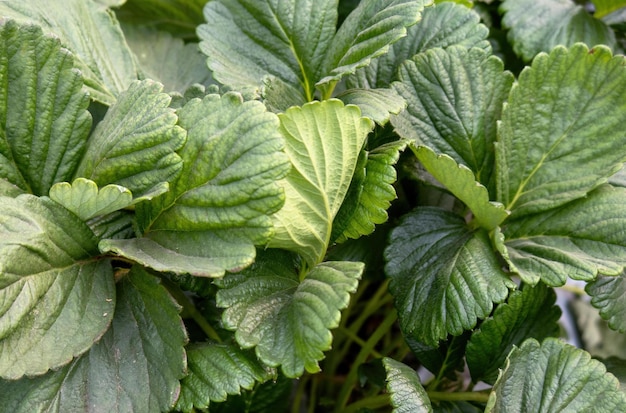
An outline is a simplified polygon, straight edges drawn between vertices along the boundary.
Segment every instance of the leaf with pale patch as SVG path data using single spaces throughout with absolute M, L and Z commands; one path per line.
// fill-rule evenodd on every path
M 434 411 L 426 391 L 421 384 L 416 371 L 408 366 L 386 356 L 382 361 L 387 374 L 386 383 L 387 391 L 389 392 L 392 406 L 393 406 L 392 413 L 429 413 Z

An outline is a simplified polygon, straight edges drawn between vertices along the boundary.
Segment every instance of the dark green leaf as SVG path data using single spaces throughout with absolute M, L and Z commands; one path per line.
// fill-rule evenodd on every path
M 591 303 L 594 307 L 598 308 L 603 319 L 607 320 L 611 328 L 622 333 L 626 333 L 626 272 L 622 271 L 622 273 L 615 276 L 600 276 L 586 286 L 585 291 L 592 297 Z
M 615 357 L 609 357 L 611 358 L 601 360 L 606 367 L 608 371 L 617 377 L 620 383 L 620 387 L 622 392 L 626 393 L 626 361 L 622 359 Z
M 392 413 L 421 413 L 434 412 L 425 389 L 422 386 L 415 370 L 406 365 L 391 358 L 385 357 L 382 362 L 387 371 L 387 389 L 390 395 L 391 403 L 393 407 Z
M 407 344 L 422 366 L 428 369 L 438 379 L 446 378 L 455 381 L 458 379 L 458 373 L 463 371 L 465 367 L 465 350 L 469 338 L 469 334 L 462 334 L 464 335 L 449 338 L 447 341 L 439 343 L 437 347 L 426 345 L 422 343 L 410 336 L 405 337 Z
M 188 40 L 196 38 L 195 28 L 204 21 L 202 10 L 208 0 L 126 0 L 124 5 L 120 9 L 116 10 L 116 14 L 122 21 L 140 25 L 155 27 L 156 29 L 170 32 L 174 34 L 178 37 L 182 37 Z

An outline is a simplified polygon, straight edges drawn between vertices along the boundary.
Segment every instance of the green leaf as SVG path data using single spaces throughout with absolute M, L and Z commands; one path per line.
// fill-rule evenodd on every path
M 493 144 L 496 140 L 497 122 L 500 117 L 501 109 L 513 82 L 513 77 L 511 73 L 504 71 L 502 61 L 481 49 L 473 48 L 469 50 L 461 47 L 450 47 L 446 49 L 431 49 L 414 57 L 402 65 L 399 74 L 400 81 L 393 84 L 394 88 L 404 97 L 408 105 L 407 109 L 397 116 L 392 117 L 391 122 L 400 136 L 414 141 L 419 145 L 428 146 L 438 154 L 445 154 L 453 158 L 456 162 L 467 166 L 474 172 L 477 181 L 488 187 L 493 170 L 494 160 Z
M 200 48 L 208 57 L 207 63 L 216 80 L 237 90 L 246 89 L 258 89 L 266 77 L 278 78 L 292 93 L 298 95 L 300 104 L 312 100 L 315 89 L 315 83 L 321 76 L 321 67 L 326 57 L 326 51 L 333 38 L 337 21 L 337 0 L 302 0 L 277 3 L 269 0 L 246 0 L 226 1 L 210 1 L 205 7 L 204 12 L 207 24 L 200 25 L 197 31 L 201 41 Z
M 606 372 L 605 366 L 597 360 L 593 360 L 587 352 L 564 343 L 557 339 L 549 338 L 540 343 L 533 339 L 526 340 L 521 347 L 513 349 L 501 374 L 492 391 L 486 412 L 565 412 L 563 413 L 626 411 L 626 395 L 620 391 L 617 379 L 611 374 Z
M 546 0 L 539 2 L 535 0 L 503 0 L 500 10 L 503 14 L 502 25 L 509 30 L 507 36 L 516 54 L 526 61 L 531 61 L 539 52 L 548 52 L 559 45 L 568 47 L 577 42 L 583 42 L 590 47 L 600 44 L 606 45 L 611 48 L 615 48 L 616 44 L 615 36 L 611 29 L 601 21 L 588 14 L 582 7 L 569 0 Z
M 626 0 L 594 0 L 593 4 L 595 7 L 595 11 L 593 15 L 596 18 L 601 18 L 609 14 L 622 8 L 626 7 Z
M 178 111 L 180 125 L 188 131 L 187 141 L 178 154 L 185 162 L 179 178 L 172 183 L 170 192 L 149 202 L 140 203 L 136 209 L 139 228 L 144 237 L 127 240 L 106 240 L 100 243 L 100 249 L 117 253 L 159 271 L 167 271 L 204 276 L 219 277 L 227 270 L 236 271 L 252 263 L 256 254 L 255 245 L 265 245 L 273 233 L 271 216 L 284 204 L 284 194 L 277 181 L 285 176 L 289 168 L 287 157 L 282 153 L 283 141 L 278 131 L 278 118 L 257 101 L 243 102 L 241 94 L 228 93 L 223 96 L 209 95 L 202 100 L 194 99 Z
M 485 318 L 491 313 L 494 303 L 501 302 L 506 298 L 509 288 L 515 288 L 515 284 L 502 271 L 497 258 L 491 247 L 488 235 L 484 230 L 470 231 L 462 218 L 442 209 L 426 207 L 417 209 L 405 216 L 399 226 L 393 230 L 390 237 L 391 242 L 385 251 L 386 264 L 385 271 L 391 281 L 389 289 L 394 297 L 401 327 L 404 333 L 427 345 L 435 345 L 450 334 L 459 335 L 466 329 L 474 328 L 479 318 Z
M 48 370 L 67 364 L 72 358 L 85 352 L 99 339 L 107 328 L 112 318 L 115 295 L 112 268 L 109 261 L 97 257 L 97 240 L 87 226 L 69 211 L 47 198 L 40 198 L 30 195 L 21 195 L 16 198 L 0 198 L 2 229 L 0 240 L 0 377 L 11 379 L 42 374 Z
M 179 379 L 183 377 L 186 367 L 184 345 L 186 341 L 186 334 L 178 313 L 179 307 L 160 284 L 158 279 L 135 266 L 117 285 L 117 302 L 111 327 L 102 338 L 87 353 L 61 369 L 36 378 L 2 383 L 3 391 L 0 400 L 11 412 L 20 413 L 44 412 L 57 413 L 95 411 L 124 413 L 169 411 L 174 405 L 180 389 Z
M 586 292 L 591 296 L 591 304 L 598 309 L 603 319 L 607 320 L 611 328 L 622 333 L 626 333 L 626 272 L 622 271 L 621 274 L 614 276 L 600 276 L 595 280 L 587 284 L 585 288 Z
M 401 38 L 390 47 L 389 52 L 375 59 L 366 67 L 358 69 L 354 75 L 347 77 L 346 81 L 349 88 L 380 88 L 389 87 L 393 81 L 397 79 L 398 70 L 403 62 L 417 54 L 433 48 L 446 48 L 457 45 L 468 49 L 476 46 L 488 52 L 492 49 L 488 40 L 489 29 L 484 25 L 480 23 L 480 16 L 469 8 L 450 2 L 443 2 L 424 9 L 422 13 L 422 19 L 416 24 L 408 28 L 406 37 Z
M 97 216 L 91 219 L 87 223 L 90 228 L 98 239 L 117 239 L 130 238 L 135 235 L 133 226 L 135 215 L 133 211 L 122 210 L 120 211 L 116 211 L 110 214 L 101 216 Z
M 515 217 L 547 210 L 584 196 L 593 189 L 600 185 L 621 168 L 626 158 L 626 135 L 623 128 L 626 110 L 626 67 L 622 56 L 613 57 L 609 49 L 599 46 L 590 50 L 584 45 L 578 44 L 569 49 L 558 47 L 548 55 L 542 53 L 520 75 L 518 82 L 511 91 L 499 130 L 499 137 L 496 150 L 498 198 Z
M 622 167 L 617 173 L 610 177 L 608 183 L 614 186 L 616 186 L 626 188 L 626 167 Z
M 197 26 L 204 22 L 202 10 L 208 0 L 126 0 L 124 6 L 115 11 L 121 21 L 144 26 L 149 26 L 163 31 L 167 31 L 187 40 L 195 40 L 196 35 L 195 30 Z
M 475 180 L 473 172 L 468 168 L 463 165 L 457 164 L 454 159 L 446 155 L 438 155 L 429 148 L 422 146 L 416 147 L 410 146 L 418 159 L 427 170 L 459 199 L 466 204 L 473 214 L 478 225 L 488 230 L 494 229 L 508 217 L 508 213 L 500 203 L 489 201 L 489 195 L 486 188 Z
M 350 105 L 345 107 L 340 100 L 333 99 L 328 101 L 307 103 L 302 107 L 294 107 L 279 115 L 281 123 L 281 131 L 286 140 L 286 152 L 293 166 L 286 179 L 282 182 L 286 197 L 285 205 L 274 217 L 276 233 L 269 243 L 270 247 L 291 250 L 301 254 L 312 268 L 323 259 L 330 240 L 333 220 L 343 202 L 350 185 L 356 166 L 359 155 L 363 147 L 366 137 L 373 127 L 373 123 L 367 118 L 362 118 L 358 107 Z
M 355 292 L 364 267 L 362 263 L 348 262 L 324 262 L 307 271 L 304 279 L 300 279 L 291 255 L 283 251 L 271 250 L 259 256 L 253 266 L 238 274 L 229 275 L 215 282 L 222 288 L 217 295 L 217 305 L 224 308 L 223 321 L 226 328 L 234 331 L 237 342 L 244 348 L 255 347 L 258 358 L 269 366 L 281 366 L 286 377 L 300 377 L 304 370 L 313 373 L 320 371 L 318 363 L 324 356 L 323 352 L 330 349 L 332 340 L 330 329 L 338 327 L 341 310 L 347 307 L 351 293 Z
M 620 383 L 620 388 L 622 392 L 626 393 L 626 361 L 622 359 L 615 357 L 608 357 L 610 358 L 601 360 L 606 367 L 608 371 L 617 377 Z
M 30 0 L 21 2 L 5 1 L 0 2 L 0 15 L 41 26 L 46 33 L 58 36 L 63 44 L 75 54 L 76 65 L 84 77 L 86 87 L 90 94 L 91 98 L 107 105 L 114 103 L 118 95 L 127 89 L 131 82 L 137 78 L 133 57 L 124 39 L 123 34 L 113 13 L 92 0 L 68 0 L 61 2 L 50 2 L 46 0 Z
M 338 95 L 337 98 L 341 100 L 346 104 L 353 104 L 359 106 L 363 117 L 369 118 L 380 125 L 385 125 L 389 120 L 392 115 L 397 115 L 405 108 L 406 104 L 404 100 L 394 89 L 381 88 L 379 89 L 350 89 Z
M 623 209 L 626 199 L 626 189 L 604 185 L 587 196 L 557 209 L 511 221 L 504 226 L 505 244 L 510 258 L 522 280 L 530 284 L 535 284 L 540 280 L 551 286 L 559 286 L 564 284 L 568 276 L 573 279 L 589 281 L 594 280 L 599 273 L 607 275 L 619 275 L 626 264 L 626 234 L 618 229 L 626 225 Z
M 228 395 L 240 394 L 242 389 L 251 390 L 257 382 L 262 382 L 271 378 L 271 370 L 265 367 L 258 361 L 253 353 L 242 350 L 235 345 L 228 345 L 203 343 L 191 347 L 187 349 L 189 373 L 181 382 L 181 392 L 175 408 L 184 412 L 207 408 L 211 402 L 224 402 Z
M 484 321 L 478 330 L 474 331 L 468 344 L 466 354 L 468 366 L 474 382 L 483 381 L 490 384 L 494 383 L 498 377 L 498 371 L 503 365 L 513 346 L 518 346 L 529 337 L 540 341 L 547 337 L 555 337 L 559 335 L 560 329 L 558 322 L 561 315 L 560 308 L 555 305 L 556 295 L 553 290 L 540 283 L 535 286 L 524 285 L 522 290 L 511 293 L 507 303 L 500 304 L 496 309 L 493 315 Z
M 439 343 L 437 347 L 426 345 L 418 341 L 411 336 L 405 336 L 406 343 L 419 361 L 419 363 L 435 375 L 435 379 L 441 383 L 444 377 L 452 381 L 457 381 L 460 373 L 465 369 L 465 356 L 466 346 L 470 336 L 467 333 L 460 336 L 452 337 L 445 341 Z
M 425 390 L 422 386 L 415 370 L 404 364 L 391 358 L 385 357 L 382 361 L 387 373 L 387 390 L 390 394 L 391 404 L 393 407 L 392 413 L 411 413 L 434 412 L 428 396 Z
M 137 198 L 156 190 L 165 183 L 175 178 L 182 168 L 182 158 L 174 152 L 183 146 L 185 139 L 185 131 L 176 125 L 177 119 L 173 109 L 169 108 L 170 97 L 162 91 L 162 85 L 150 80 L 133 82 L 127 91 L 120 95 L 117 102 L 108 110 L 104 118 L 97 126 L 89 140 L 88 147 L 75 176 L 91 179 L 100 187 L 110 184 L 116 184 L 128 188 Z
M 244 392 L 240 395 L 236 396 L 230 396 L 226 402 L 211 405 L 211 413 L 230 413 L 234 412 L 257 413 L 265 413 L 288 412 L 293 402 L 291 398 L 294 384 L 294 380 L 279 374 L 272 380 L 263 383 L 257 386 L 251 391 Z
M 5 179 L 0 179 L 0 196 L 4 196 L 11 197 L 13 198 L 25 193 L 25 191 L 17 186 L 11 183 Z
M 80 90 L 83 84 L 81 74 L 74 68 L 72 55 L 61 47 L 59 40 L 44 35 L 39 27 L 27 25 L 22 26 L 12 21 L 5 21 L 0 28 L 0 77 L 3 81 L 0 89 L 0 177 L 24 191 L 46 196 L 53 183 L 71 179 L 83 153 L 91 124 L 91 118 L 87 109 L 89 101 L 88 95 Z M 0 3 L 1 10 L 6 3 Z

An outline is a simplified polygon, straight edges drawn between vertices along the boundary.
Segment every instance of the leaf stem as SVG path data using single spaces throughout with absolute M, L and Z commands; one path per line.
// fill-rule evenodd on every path
M 355 334 L 350 330 L 344 327 L 345 328 L 340 328 L 339 331 L 346 335 L 348 338 L 355 342 L 361 347 L 363 347 L 367 345 L 367 343 L 357 335 Z M 371 355 L 377 358 L 381 358 L 383 357 L 379 352 L 372 348 Z

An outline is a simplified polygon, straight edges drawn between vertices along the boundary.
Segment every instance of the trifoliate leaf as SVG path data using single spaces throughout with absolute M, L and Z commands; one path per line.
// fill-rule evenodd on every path
M 188 131 L 187 142 L 178 153 L 185 163 L 179 177 L 172 185 L 169 193 L 136 206 L 137 217 L 142 237 L 128 240 L 102 241 L 99 247 L 105 251 L 112 251 L 157 270 L 215 277 L 223 275 L 226 270 L 236 271 L 252 263 L 256 254 L 255 245 L 264 245 L 273 234 L 271 215 L 283 205 L 284 195 L 277 181 L 283 178 L 289 169 L 288 159 L 282 151 L 284 143 L 278 130 L 278 118 L 257 101 L 243 102 L 240 94 L 228 93 L 223 96 L 209 95 L 202 100 L 194 99 L 178 111 L 180 125 Z
M 250 390 L 258 383 L 270 379 L 272 375 L 271 369 L 265 368 L 256 358 L 253 352 L 241 350 L 236 344 L 230 345 L 204 343 L 192 346 L 187 351 L 189 373 L 181 382 L 181 392 L 175 408 L 184 412 L 189 412 L 209 407 L 211 402 L 224 402 L 228 395 L 240 394 L 242 389 Z
M 48 370 L 67 364 L 72 358 L 85 352 L 100 338 L 107 328 L 113 315 L 115 294 L 113 273 L 110 262 L 97 257 L 97 240 L 87 226 L 76 216 L 48 198 L 40 198 L 30 195 L 21 195 L 16 198 L 0 198 L 2 229 L 0 233 L 0 377 L 11 379 L 42 374 Z
M 186 341 L 186 334 L 178 313 L 179 307 L 159 283 L 158 279 L 135 266 L 117 285 L 117 302 L 111 327 L 102 338 L 87 353 L 61 369 L 36 378 L 2 383 L 3 389 L 0 400 L 6 408 L 15 413 L 47 412 L 54 413 L 97 411 L 116 413 L 169 411 L 173 407 L 180 390 L 180 380 L 184 375 L 186 367 L 184 345 Z
M 390 394 L 391 404 L 393 407 L 392 413 L 421 413 L 434 412 L 428 396 L 425 390 L 422 386 L 419 378 L 415 370 L 404 364 L 391 358 L 385 357 L 382 361 L 387 373 L 387 390 Z
M 286 152 L 294 166 L 282 184 L 285 190 L 286 200 L 285 205 L 274 217 L 276 233 L 269 243 L 270 247 L 292 250 L 302 255 L 311 267 L 322 261 L 330 240 L 333 220 L 344 200 L 353 176 L 359 155 L 362 149 L 367 135 L 373 127 L 373 122 L 366 118 L 362 118 L 359 110 L 355 105 L 344 106 L 341 101 L 334 99 L 325 101 L 308 103 L 301 107 L 294 107 L 279 115 L 281 122 L 281 131 L 286 140 Z
M 419 145 L 428 146 L 438 154 L 445 154 L 453 158 L 457 163 L 465 165 L 473 171 L 477 181 L 488 187 L 493 170 L 494 159 L 493 144 L 496 140 L 497 128 L 497 121 L 500 117 L 501 109 L 513 82 L 512 74 L 504 71 L 502 61 L 481 49 L 476 48 L 468 49 L 456 46 L 445 49 L 432 49 L 418 55 L 401 65 L 399 76 L 400 82 L 394 82 L 393 86 L 407 102 L 407 109 L 397 116 L 392 117 L 391 122 L 400 136 L 414 141 Z
M 459 335 L 466 329 L 474 328 L 479 318 L 485 318 L 491 313 L 494 303 L 502 302 L 506 298 L 509 288 L 515 288 L 515 284 L 502 272 L 498 260 L 491 247 L 488 235 L 484 230 L 472 231 L 467 228 L 463 219 L 450 212 L 441 209 L 426 207 L 417 209 L 406 215 L 400 225 L 393 230 L 390 237 L 391 242 L 385 251 L 386 264 L 385 271 L 391 281 L 389 289 L 394 297 L 402 330 L 424 344 L 435 345 L 450 334 Z
M 430 148 L 422 146 L 417 147 L 411 146 L 417 158 L 428 171 L 441 183 L 460 200 L 466 204 L 473 214 L 478 225 L 488 230 L 492 230 L 508 217 L 508 213 L 500 203 L 489 201 L 489 195 L 486 188 L 475 180 L 473 172 L 468 168 L 463 165 L 457 164 L 452 158 L 447 155 L 437 155 Z
M 287 377 L 300 377 L 304 370 L 313 373 L 320 371 L 318 363 L 324 356 L 323 352 L 330 349 L 332 340 L 330 329 L 337 327 L 340 319 L 340 311 L 348 306 L 351 293 L 355 292 L 364 267 L 362 263 L 350 262 L 325 262 L 311 268 L 301 280 L 290 254 L 276 250 L 271 250 L 257 258 L 253 266 L 238 274 L 228 275 L 216 282 L 222 288 L 217 295 L 217 305 L 225 308 L 223 319 L 225 327 L 234 331 L 237 342 L 244 348 L 255 347 L 258 358 L 269 366 L 280 366 Z
M 595 279 L 598 274 L 619 275 L 626 264 L 626 234 L 621 230 L 626 224 L 626 217 L 622 211 L 626 202 L 626 189 L 605 185 L 592 192 L 588 197 L 575 201 L 560 208 L 514 220 L 503 227 L 509 258 L 515 266 L 515 270 L 526 283 L 535 284 L 540 280 L 551 286 L 559 286 L 564 284 L 568 276 L 572 279 L 590 281 Z
M 349 88 L 380 88 L 389 87 L 393 81 L 397 79 L 398 69 L 402 63 L 417 54 L 433 48 L 445 48 L 456 45 L 466 48 L 478 47 L 488 52 L 492 49 L 488 40 L 489 30 L 486 26 L 480 23 L 480 16 L 471 9 L 451 2 L 443 2 L 424 9 L 422 13 L 422 19 L 416 24 L 408 28 L 407 35 L 393 44 L 387 53 L 375 59 L 366 67 L 358 69 L 354 75 L 348 76 L 346 80 Z
M 583 42 L 590 47 L 600 44 L 613 48 L 617 45 L 614 33 L 606 24 L 587 13 L 583 7 L 569 0 L 546 0 L 539 2 L 535 0 L 503 0 L 500 10 L 504 13 L 502 25 L 509 30 L 507 36 L 516 54 L 526 61 L 531 61 L 539 52 L 548 52 L 559 45 L 568 47 L 577 42 Z M 580 80 L 580 84 L 584 84 L 585 80 Z
M 0 27 L 0 79 L 3 79 L 0 89 L 0 177 L 24 191 L 46 196 L 53 183 L 70 180 L 83 154 L 91 123 L 91 117 L 87 109 L 89 102 L 88 95 L 81 91 L 83 84 L 80 73 L 73 67 L 73 57 L 67 50 L 62 48 L 58 39 L 45 36 L 38 26 L 19 25 L 12 21 L 5 21 Z M 4 6 L 6 2 L 0 2 L 0 11 Z
M 607 320 L 611 328 L 622 333 L 626 333 L 626 272 L 614 276 L 600 276 L 595 280 L 587 284 L 585 288 L 586 292 L 591 296 L 591 304 L 600 310 L 600 314 L 603 319 Z
M 602 46 L 590 49 L 580 43 L 571 48 L 557 47 L 549 55 L 541 54 L 520 74 L 518 82 L 512 89 L 499 127 L 496 151 L 498 198 L 515 217 L 554 208 L 581 197 L 600 185 L 621 168 L 626 158 L 624 124 L 626 120 L 626 67 L 623 56 L 612 56 L 610 50 Z
M 601 362 L 592 359 L 587 352 L 564 343 L 558 339 L 548 338 L 541 344 L 533 339 L 526 340 L 519 348 L 514 348 L 509 356 L 506 364 L 492 391 L 486 412 L 563 412 L 567 413 L 590 412 L 611 412 L 626 411 L 626 395 L 620 391 L 617 379 L 611 374 L 606 372 L 606 368 Z
M 115 104 L 110 107 L 104 118 L 97 126 L 90 138 L 86 152 L 75 176 L 92 179 L 100 188 L 111 183 L 127 187 L 137 198 L 161 188 L 163 183 L 173 180 L 182 168 L 182 159 L 175 152 L 185 143 L 185 131 L 176 125 L 177 119 L 173 109 L 169 108 L 170 97 L 162 91 L 162 85 L 150 80 L 133 82 L 129 89 L 121 94 Z
M 62 2 L 52 2 L 45 0 L 31 0 L 27 1 L 0 1 L 0 15 L 41 26 L 46 33 L 58 36 L 63 44 L 74 53 L 77 66 L 84 77 L 86 89 L 89 91 L 91 98 L 107 105 L 114 103 L 118 95 L 127 89 L 131 82 L 137 78 L 133 57 L 124 39 L 123 34 L 113 13 L 92 0 L 66 0 Z
M 553 290 L 540 283 L 535 286 L 524 285 L 522 290 L 511 293 L 507 302 L 499 305 L 492 316 L 487 319 L 481 324 L 479 329 L 474 331 L 468 344 L 466 354 L 468 366 L 474 382 L 482 381 L 493 384 L 498 377 L 498 370 L 503 366 L 506 359 L 513 346 L 520 346 L 525 339 L 530 338 L 541 340 L 547 337 L 555 337 L 559 335 L 560 329 L 558 322 L 561 315 L 560 308 L 555 305 L 556 295 Z
M 174 34 L 178 37 L 188 40 L 195 40 L 196 35 L 195 30 L 197 26 L 204 22 L 202 10 L 208 0 L 126 0 L 124 6 L 114 11 L 121 21 L 143 26 L 153 27 L 159 30 L 166 31 Z
M 397 115 L 405 108 L 406 104 L 403 98 L 393 89 L 381 88 L 377 89 L 349 89 L 336 97 L 341 100 L 346 104 L 353 104 L 359 106 L 363 117 L 369 118 L 380 125 L 385 125 L 389 120 L 391 115 Z

